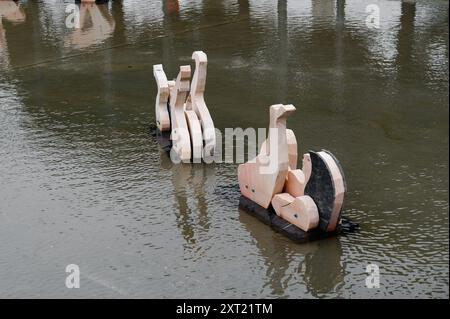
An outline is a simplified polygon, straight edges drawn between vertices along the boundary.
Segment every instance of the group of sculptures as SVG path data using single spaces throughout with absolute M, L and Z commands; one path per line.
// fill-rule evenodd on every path
M 342 169 L 335 157 L 329 151 L 311 152 L 303 155 L 301 170 L 297 166 L 298 154 L 295 133 L 286 127 L 287 117 L 296 110 L 294 106 L 278 104 L 270 107 L 269 135 L 261 146 L 260 153 L 254 158 L 243 164 L 239 165 L 237 174 L 240 191 L 245 198 L 269 213 L 272 209 L 277 216 L 305 232 L 309 232 L 318 229 L 324 232 L 334 232 L 339 225 L 346 186 Z M 186 162 L 197 162 L 215 154 L 216 144 L 215 126 L 204 99 L 207 71 L 207 55 L 202 51 L 195 51 L 191 57 L 195 62 L 195 70 L 191 80 L 191 65 L 180 66 L 176 79 L 169 81 L 161 64 L 152 66 L 158 89 L 156 99 L 155 111 L 157 128 L 161 133 L 169 134 L 171 158 Z M 14 2 L 0 0 L 1 13 L 0 20 L 0 45 L 2 38 L 2 16 L 10 20 L 23 20 L 23 15 Z M 95 2 L 95 0 L 81 0 L 81 2 Z
M 190 65 L 180 66 L 178 75 L 176 79 L 169 82 L 161 64 L 155 65 L 153 67 L 154 76 L 156 80 L 158 90 L 155 109 L 157 128 L 162 132 L 170 132 L 172 145 L 171 152 L 171 157 L 184 162 L 198 161 L 206 157 L 214 155 L 216 143 L 215 127 L 209 111 L 204 99 L 204 94 L 206 82 L 207 68 L 207 55 L 202 51 L 195 51 L 191 57 L 195 62 L 195 72 L 190 83 L 191 73 L 191 69 Z
M 237 174 L 240 191 L 245 199 L 251 201 L 258 210 L 268 214 L 273 210 L 278 217 L 306 233 L 313 231 L 328 233 L 335 232 L 341 220 L 341 214 L 346 187 L 342 168 L 334 156 L 326 150 L 315 152 L 311 151 L 303 156 L 301 169 L 297 168 L 298 155 L 296 138 L 294 132 L 287 128 L 287 117 L 297 109 L 292 105 L 277 104 L 270 107 L 269 135 L 260 148 L 260 153 L 254 158 L 243 164 L 239 165 Z M 195 51 L 191 57 L 195 62 L 195 72 L 190 83 L 191 69 L 189 65 L 180 66 L 178 75 L 175 80 L 169 82 L 161 64 L 153 66 L 154 76 L 156 80 L 158 91 L 156 98 L 155 112 L 157 129 L 161 132 L 170 133 L 171 147 L 171 156 L 176 155 L 184 162 L 203 158 L 214 154 L 216 142 L 214 124 L 204 98 L 207 69 L 207 55 L 201 51 Z

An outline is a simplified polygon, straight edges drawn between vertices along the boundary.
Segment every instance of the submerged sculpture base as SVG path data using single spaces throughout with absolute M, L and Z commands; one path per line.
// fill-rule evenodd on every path
M 304 243 L 330 237 L 343 233 L 349 233 L 355 231 L 358 225 L 343 217 L 340 225 L 332 232 L 325 232 L 317 228 L 308 232 L 304 231 L 292 224 L 277 216 L 271 205 L 268 209 L 266 209 L 247 198 L 242 195 L 239 200 L 239 207 L 246 212 L 256 217 L 276 231 L 286 236 L 297 243 Z
M 149 131 L 150 135 L 154 137 L 158 143 L 165 152 L 170 153 L 170 151 L 172 147 L 172 142 L 170 138 L 170 131 L 165 132 L 161 132 L 156 126 L 157 125 L 151 125 L 149 129 Z

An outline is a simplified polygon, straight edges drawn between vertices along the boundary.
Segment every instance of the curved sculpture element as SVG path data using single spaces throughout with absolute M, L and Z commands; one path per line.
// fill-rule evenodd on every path
M 153 66 L 153 72 L 157 85 L 158 90 L 156 98 L 155 111 L 156 121 L 158 129 L 162 132 L 165 131 L 170 131 L 170 118 L 168 110 L 169 93 L 169 86 L 167 78 L 162 65 L 158 64 Z
M 267 209 L 268 208 L 274 195 L 282 192 L 288 171 L 289 166 L 288 147 L 286 131 L 286 122 L 287 118 L 296 108 L 292 105 L 283 105 L 279 104 L 270 106 L 270 116 L 269 137 L 265 147 L 256 158 L 246 163 L 239 165 L 238 170 L 238 178 L 241 194 Z
M 297 146 L 297 141 L 296 137 L 294 133 L 291 129 L 287 129 L 286 131 L 288 147 L 289 167 L 290 170 L 296 170 L 297 166 L 298 155 Z
M 304 173 L 305 179 L 305 184 L 308 183 L 309 180 L 311 175 L 312 170 L 312 166 L 311 157 L 309 153 L 305 153 L 303 156 L 302 165 L 302 172 Z
M 346 187 L 343 171 L 337 159 L 329 151 L 311 152 L 303 155 L 302 169 L 297 169 L 297 140 L 292 130 L 286 129 L 286 118 L 296 108 L 291 105 L 280 105 L 271 105 L 269 136 L 263 143 L 259 154 L 256 158 L 238 167 L 238 177 L 241 194 L 240 204 L 254 213 L 261 219 L 276 229 L 289 236 L 314 239 L 319 234 L 325 236 L 336 231 L 341 219 L 341 214 Z M 292 228 L 303 235 L 296 235 L 284 231 L 291 225 L 297 226 Z M 321 230 L 311 233 L 310 237 L 304 233 L 317 228 Z M 269 209 L 270 203 L 277 216 Z
M 200 163 L 202 158 L 203 142 L 201 126 L 196 114 L 193 110 L 185 110 L 185 114 L 191 140 L 192 152 L 192 163 Z
M 340 220 L 344 196 L 346 189 L 343 172 L 338 162 L 330 152 L 324 150 L 319 152 L 310 152 L 312 167 L 311 175 L 305 189 L 305 195 L 309 195 L 317 205 L 320 219 L 319 226 L 323 231 L 329 232 L 335 230 Z
M 307 181 L 304 176 L 302 170 L 296 169 L 298 156 L 297 149 L 297 141 L 294 133 L 291 129 L 286 129 L 286 135 L 287 139 L 288 151 L 289 166 L 284 187 L 284 192 L 288 193 L 295 197 L 304 195 L 303 191 Z M 261 153 L 265 153 L 268 141 L 267 138 L 262 144 L 260 149 Z
M 286 129 L 287 142 L 288 146 L 289 169 L 290 170 L 295 170 L 297 166 L 298 153 L 297 152 L 297 141 L 294 132 L 290 129 Z M 266 153 L 266 146 L 268 142 L 268 139 L 265 139 L 260 148 L 260 152 L 262 153 Z
M 192 56 L 195 61 L 196 66 L 192 80 L 192 83 L 189 97 L 186 103 L 186 109 L 195 111 L 197 115 L 201 125 L 203 133 L 204 149 L 204 156 L 213 156 L 215 151 L 216 143 L 215 129 L 213 121 L 204 99 L 204 94 L 206 82 L 207 68 L 207 55 L 202 51 L 195 51 Z
M 303 165 L 301 170 L 299 169 L 289 170 L 285 185 L 284 191 L 294 197 L 303 196 L 306 185 L 308 183 L 311 173 L 311 162 L 309 154 L 304 154 L 303 159 Z
M 294 170 L 289 170 L 285 184 L 284 191 L 294 197 L 303 196 L 304 194 L 304 189 L 306 185 L 307 181 L 306 182 L 305 176 L 302 170 L 298 169 Z
M 168 84 L 170 88 L 170 104 L 171 126 L 171 137 L 172 141 L 171 158 L 174 162 L 180 160 L 184 162 L 190 161 L 191 157 L 191 141 L 187 122 L 185 117 L 184 106 L 189 89 L 191 70 L 190 66 L 180 66 L 180 71 L 174 85 L 169 82 Z

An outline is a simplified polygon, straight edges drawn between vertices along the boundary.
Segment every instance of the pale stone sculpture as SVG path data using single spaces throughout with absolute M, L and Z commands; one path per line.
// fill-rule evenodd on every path
M 311 162 L 309 154 L 304 154 L 303 159 L 303 165 L 301 171 L 300 169 L 290 170 L 287 177 L 285 185 L 284 191 L 288 193 L 293 197 L 304 196 L 304 190 L 311 174 Z
M 298 152 L 297 151 L 297 141 L 294 133 L 291 129 L 286 129 L 286 133 L 288 149 L 289 169 L 286 179 L 284 188 L 285 192 L 289 193 L 295 197 L 303 195 L 304 188 L 307 182 L 307 181 L 302 170 L 296 169 L 297 165 Z M 261 153 L 266 153 L 267 138 L 261 146 Z M 305 156 L 309 156 L 309 154 L 305 154 Z
M 329 223 L 326 231 L 334 231 L 340 221 L 342 207 L 346 188 L 343 175 L 341 171 L 336 162 L 329 153 L 321 151 L 323 152 L 319 152 L 320 156 L 325 160 L 329 169 L 333 180 L 334 190 L 334 198 L 332 211 Z
M 303 155 L 302 166 L 302 172 L 304 173 L 305 179 L 305 184 L 308 182 L 311 175 L 312 168 L 311 157 L 309 153 L 307 153 Z
M 161 64 L 153 65 L 153 72 L 156 82 L 158 90 L 156 98 L 155 111 L 156 120 L 157 128 L 162 132 L 171 130 L 170 122 L 170 118 L 168 110 L 169 94 L 170 96 L 169 88 L 169 84 L 165 73 Z
M 286 129 L 286 133 L 288 149 L 289 169 L 290 170 L 295 170 L 297 166 L 298 153 L 297 150 L 297 141 L 295 135 L 293 131 L 289 129 Z M 267 153 L 266 149 L 268 141 L 268 139 L 265 139 L 260 148 L 260 153 Z
M 294 197 L 287 193 L 282 193 L 274 196 L 272 200 L 272 205 L 277 215 L 306 232 L 317 227 L 319 223 L 319 215 L 317 207 L 313 200 L 310 196 L 304 196 Z
M 286 130 L 287 137 L 288 149 L 289 165 L 289 169 L 294 171 L 297 167 L 298 153 L 297 148 L 298 150 L 297 140 L 295 135 L 293 131 L 289 129 Z
M 283 105 L 279 104 L 270 106 L 270 116 L 269 137 L 266 145 L 263 151 L 253 160 L 238 166 L 238 179 L 241 193 L 245 196 L 266 209 L 268 208 L 274 195 L 282 192 L 288 171 L 289 166 L 288 147 L 286 132 L 286 122 L 287 118 L 296 108 L 292 105 Z
M 264 221 L 270 220 L 269 224 L 276 227 L 286 227 L 276 219 L 272 219 L 268 210 L 270 203 L 277 215 L 283 220 L 306 232 L 319 227 L 323 233 L 335 231 L 340 221 L 344 194 L 346 190 L 345 181 L 342 169 L 334 156 L 327 151 L 315 152 L 311 151 L 303 155 L 302 169 L 297 169 L 297 141 L 292 130 L 286 129 L 286 116 L 296 108 L 292 106 L 274 105 L 270 109 L 270 119 L 269 138 L 263 142 L 260 153 L 255 159 L 239 166 L 238 171 L 239 184 L 242 195 L 254 203 L 253 205 L 240 200 Z M 276 131 L 278 135 L 272 136 L 272 131 Z M 271 166 L 273 170 L 264 170 Z M 298 234 L 297 237 L 305 237 Z
M 206 105 L 204 98 L 207 70 L 207 55 L 202 51 L 195 51 L 192 56 L 196 66 L 192 80 L 190 94 L 186 102 L 186 110 L 192 110 L 196 113 L 201 125 L 203 134 L 204 148 L 205 156 L 213 156 L 216 144 L 215 127 L 209 111 Z
M 196 114 L 193 110 L 185 110 L 185 115 L 189 130 L 190 137 L 192 144 L 192 161 L 195 163 L 201 162 L 202 156 L 203 146 L 203 142 L 202 131 L 201 126 Z
M 168 81 L 161 64 L 153 66 L 154 74 L 157 84 L 158 91 L 156 99 L 155 112 L 157 127 L 161 132 L 171 132 L 174 154 L 179 155 L 183 162 L 188 161 L 188 155 L 195 162 L 201 162 L 201 159 L 215 155 L 216 139 L 214 124 L 204 99 L 207 69 L 207 55 L 202 51 L 195 51 L 192 56 L 196 64 L 195 70 L 191 84 L 189 83 L 190 73 L 190 67 L 185 65 L 180 72 L 178 81 Z M 185 77 L 188 68 L 189 67 L 189 77 Z M 186 99 L 186 88 L 190 92 Z M 184 120 L 180 117 L 183 111 Z M 168 103 L 169 109 L 166 108 Z M 173 114 L 174 111 L 178 113 Z
M 305 178 L 305 176 L 302 170 L 298 169 L 294 170 L 290 170 L 288 173 L 284 187 L 284 192 L 288 193 L 292 196 L 294 197 L 303 196 L 304 194 L 304 186 L 305 188 L 307 182 Z
M 184 107 L 185 102 L 189 89 L 191 70 L 190 66 L 180 66 L 180 71 L 174 85 L 168 85 L 171 87 L 170 92 L 170 97 L 171 131 L 172 146 L 171 153 L 171 157 L 174 156 L 178 159 L 184 162 L 190 161 L 192 153 L 191 152 L 191 140 L 187 123 L 185 116 Z

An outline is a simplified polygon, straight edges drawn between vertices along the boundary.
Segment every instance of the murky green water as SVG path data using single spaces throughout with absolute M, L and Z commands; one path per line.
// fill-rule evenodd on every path
M 20 13 L 0 19 L 0 297 L 286 297 L 295 298 L 328 297 L 449 297 L 449 214 L 448 1 L 442 1 L 246 1 L 155 1 L 123 0 L 96 7 L 81 32 L 65 27 L 67 1 L 50 0 L 19 1 Z M 239 209 L 235 164 L 197 165 L 173 165 L 147 131 L 154 118 L 154 99 L 156 91 L 151 65 L 163 62 L 167 73 L 174 77 L 179 64 L 189 63 L 193 50 L 207 51 L 209 62 L 206 100 L 217 127 L 267 127 L 269 105 L 279 103 L 293 103 L 298 111 L 287 121 L 298 137 L 300 150 L 327 148 L 337 155 L 345 170 L 348 187 L 344 214 L 362 225 L 358 233 L 304 245 L 296 245 Z M 81 289 L 65 288 L 65 266 L 74 263 L 81 267 Z M 381 277 L 380 289 L 366 289 L 366 264 L 378 263 Z M 380 29 L 366 27 L 366 5 L 374 3 L 380 7 Z M 0 15 L 6 15 L 10 1 L 0 0 Z

